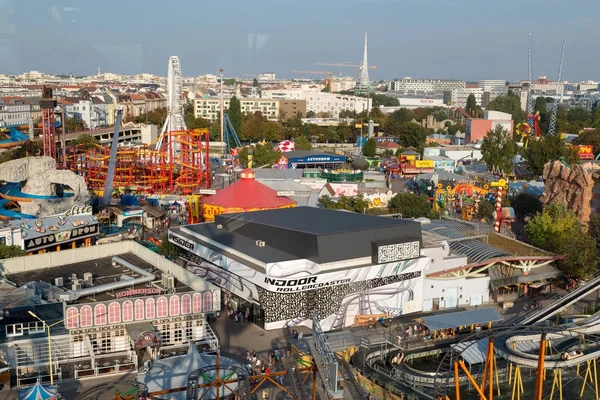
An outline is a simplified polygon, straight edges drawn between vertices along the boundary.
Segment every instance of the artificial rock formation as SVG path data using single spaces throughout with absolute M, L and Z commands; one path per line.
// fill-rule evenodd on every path
M 590 173 L 584 166 L 576 164 L 570 167 L 564 165 L 561 161 L 548 162 L 544 167 L 543 176 L 545 184 L 545 190 L 540 200 L 544 205 L 557 204 L 562 204 L 574 211 L 581 222 L 585 224 L 589 221 L 594 180 L 600 178 L 600 172 Z
M 0 181 L 19 183 L 23 182 L 22 192 L 28 194 L 50 196 L 56 195 L 56 184 L 62 184 L 73 190 L 75 196 L 54 200 L 34 200 L 30 202 L 19 202 L 22 212 L 29 215 L 44 216 L 59 214 L 70 209 L 75 205 L 81 206 L 90 204 L 90 196 L 84 178 L 69 170 L 57 170 L 55 160 L 50 157 L 28 157 L 20 159 L 12 160 L 0 165 Z

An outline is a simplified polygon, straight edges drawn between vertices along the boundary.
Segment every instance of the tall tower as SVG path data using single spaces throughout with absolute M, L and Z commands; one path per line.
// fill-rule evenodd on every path
M 373 89 L 371 82 L 369 78 L 368 69 L 368 35 L 365 31 L 364 47 L 364 51 L 362 64 L 360 68 L 360 73 L 359 80 L 356 86 L 355 91 L 355 95 L 367 95 L 374 90 Z
M 364 47 L 363 61 L 361 69 L 360 77 L 360 81 L 369 81 L 368 68 L 368 53 L 367 49 L 368 43 L 368 34 L 369 33 L 365 32 Z

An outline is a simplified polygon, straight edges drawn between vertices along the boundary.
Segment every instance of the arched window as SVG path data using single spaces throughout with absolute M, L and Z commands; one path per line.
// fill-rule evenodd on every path
M 157 303 L 157 317 L 167 317 L 168 315 L 168 302 L 166 297 L 163 296 L 158 298 Z
M 122 306 L 123 312 L 123 322 L 133 321 L 133 304 L 131 301 L 127 300 L 128 301 L 123 302 Z
M 81 327 L 88 327 L 92 326 L 92 310 L 91 306 L 85 305 L 87 306 L 82 306 L 80 309 L 80 315 Z
M 193 313 L 201 313 L 202 311 L 202 295 L 199 293 L 194 293 L 193 296 Z
M 155 318 L 155 300 L 152 298 L 148 298 L 146 301 L 146 318 L 149 319 Z
M 94 307 L 94 325 L 98 326 L 101 325 L 105 325 L 107 322 L 107 310 L 106 305 L 102 304 L 99 304 Z
M 203 312 L 212 311 L 212 293 L 211 291 L 207 291 L 203 293 Z
M 178 295 L 172 295 L 169 300 L 170 312 L 170 316 L 176 316 L 180 314 L 180 300 Z
M 186 315 L 191 313 L 191 296 L 188 294 L 184 294 L 181 299 L 181 314 Z
M 135 306 L 135 320 L 143 320 L 144 318 L 144 309 L 145 305 L 143 300 L 139 299 L 137 300 L 136 300 L 134 304 Z
M 108 317 L 109 323 L 113 324 L 122 322 L 121 321 L 121 307 L 119 303 L 117 302 L 113 302 L 109 304 L 108 309 Z
M 79 322 L 78 309 L 75 307 L 69 307 L 66 312 L 66 325 L 67 329 L 75 329 L 79 327 Z

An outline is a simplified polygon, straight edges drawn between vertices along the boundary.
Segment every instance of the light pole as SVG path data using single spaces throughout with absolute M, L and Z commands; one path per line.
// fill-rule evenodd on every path
M 50 383 L 52 385 L 54 384 L 53 375 L 52 355 L 51 338 L 50 328 L 63 322 L 70 318 L 78 317 L 81 314 L 79 313 L 49 325 L 45 321 L 40 318 L 34 313 L 32 311 L 28 311 L 29 314 L 38 320 L 43 323 L 47 330 L 48 342 L 49 363 Z

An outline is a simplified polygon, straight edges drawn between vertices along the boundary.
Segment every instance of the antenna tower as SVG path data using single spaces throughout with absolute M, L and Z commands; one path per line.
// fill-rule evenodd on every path
M 548 134 L 551 135 L 555 134 L 556 127 L 557 111 L 563 96 L 564 86 L 562 86 L 560 90 L 560 95 L 558 92 L 558 85 L 561 85 L 564 57 L 566 45 L 567 38 L 565 37 L 563 42 L 559 67 L 557 79 L 557 90 L 555 94 L 554 99 L 550 121 L 548 130 Z

